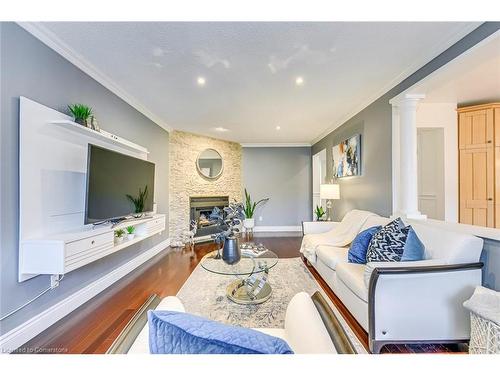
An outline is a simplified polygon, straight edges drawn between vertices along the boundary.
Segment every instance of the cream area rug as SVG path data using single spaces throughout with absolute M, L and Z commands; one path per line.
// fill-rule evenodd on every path
M 339 312 L 308 270 L 300 258 L 279 259 L 275 267 L 270 270 L 268 281 L 272 288 L 272 297 L 267 301 L 258 305 L 239 305 L 229 300 L 226 296 L 226 286 L 235 279 L 231 276 L 215 274 L 203 269 L 199 264 L 176 295 L 183 302 L 186 312 L 206 317 L 224 323 L 251 328 L 283 328 L 287 305 L 296 293 L 304 291 L 311 295 L 319 290 L 323 295 L 339 320 L 358 353 L 366 353 L 364 347 L 356 337 Z M 304 324 L 308 324 L 305 319 Z

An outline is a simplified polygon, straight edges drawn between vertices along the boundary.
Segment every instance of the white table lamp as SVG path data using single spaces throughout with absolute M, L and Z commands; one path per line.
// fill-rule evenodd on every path
M 329 221 L 331 220 L 331 216 L 332 200 L 335 199 L 340 199 L 340 188 L 339 184 L 321 184 L 320 187 L 320 199 L 324 199 L 327 200 L 327 220 Z

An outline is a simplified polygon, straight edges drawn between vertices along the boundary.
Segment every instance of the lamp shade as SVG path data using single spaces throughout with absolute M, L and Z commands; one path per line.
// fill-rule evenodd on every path
M 320 199 L 340 199 L 340 188 L 338 184 L 321 184 L 320 187 Z

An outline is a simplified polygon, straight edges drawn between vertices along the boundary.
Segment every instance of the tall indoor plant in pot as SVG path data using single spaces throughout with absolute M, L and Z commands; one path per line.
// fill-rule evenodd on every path
M 256 209 L 259 205 L 264 203 L 268 201 L 269 199 L 270 198 L 265 198 L 260 200 L 256 202 L 253 202 L 249 193 L 248 192 L 246 188 L 245 190 L 245 203 L 244 208 L 245 218 L 243 224 L 246 230 L 253 230 L 255 223 L 254 214 Z
M 223 212 L 216 207 L 210 216 L 210 220 L 216 220 L 218 228 L 221 231 L 211 236 L 217 244 L 223 243 L 222 254 L 222 258 L 224 262 L 231 265 L 238 263 L 241 258 L 241 251 L 239 245 L 239 236 L 241 224 L 245 217 L 243 205 L 242 203 L 232 203 L 227 207 L 225 207 Z

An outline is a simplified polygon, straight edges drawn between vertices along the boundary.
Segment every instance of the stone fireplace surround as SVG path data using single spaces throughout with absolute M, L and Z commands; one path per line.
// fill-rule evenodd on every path
M 189 230 L 190 214 L 190 197 L 228 197 L 229 203 L 235 200 L 241 201 L 243 196 L 242 189 L 242 150 L 240 144 L 180 131 L 172 131 L 169 138 L 169 233 L 171 238 L 179 238 L 184 230 Z M 212 148 L 220 152 L 225 167 L 220 177 L 216 179 L 209 179 L 202 176 L 197 170 L 196 161 L 199 153 L 207 148 Z

